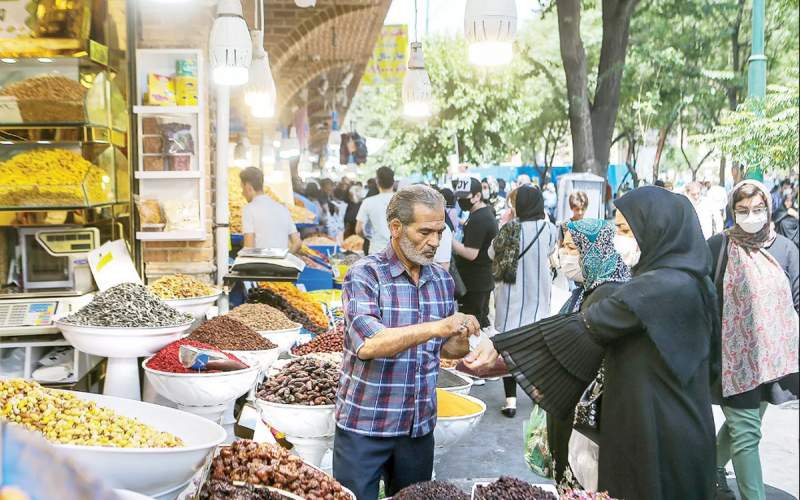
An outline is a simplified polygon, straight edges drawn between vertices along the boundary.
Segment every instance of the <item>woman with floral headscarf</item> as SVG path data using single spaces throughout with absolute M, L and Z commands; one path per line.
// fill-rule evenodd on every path
M 717 437 L 717 498 L 735 498 L 726 481 L 725 465 L 732 460 L 740 495 L 745 500 L 765 499 L 759 452 L 762 419 L 768 403 L 780 404 L 798 397 L 798 308 L 800 304 L 798 278 L 798 249 L 790 240 L 776 234 L 769 220 L 771 197 L 766 187 L 754 180 L 745 180 L 735 186 L 730 195 L 730 208 L 735 218 L 735 225 L 724 233 L 709 239 L 715 269 L 714 276 L 721 313 L 721 343 L 715 355 L 721 366 L 720 380 L 715 383 L 713 396 L 722 407 L 726 420 Z
M 572 277 L 578 285 L 571 298 L 561 310 L 561 314 L 577 312 L 610 295 L 622 284 L 631 279 L 631 272 L 615 249 L 614 242 L 616 227 L 612 222 L 596 219 L 583 219 L 567 222 L 564 236 L 566 252 L 572 256 L 574 247 L 574 254 L 578 259 L 580 274 Z M 554 461 L 554 475 L 557 483 L 569 482 L 569 478 L 565 478 L 565 473 L 568 462 L 568 449 L 573 426 L 574 414 L 563 420 L 548 414 L 547 423 L 548 446 Z M 602 387 L 602 369 L 598 376 L 598 383 Z

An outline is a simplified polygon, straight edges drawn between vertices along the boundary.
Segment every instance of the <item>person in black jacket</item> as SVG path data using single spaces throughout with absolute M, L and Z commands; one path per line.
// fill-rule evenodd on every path
M 800 248 L 800 221 L 798 221 L 798 214 L 793 205 L 796 198 L 793 194 L 783 195 L 781 205 L 773 211 L 772 220 L 775 226 L 776 233 L 787 238 Z
M 735 186 L 731 193 L 730 208 L 735 218 L 735 225 L 725 232 L 708 239 L 714 262 L 714 280 L 717 290 L 722 329 L 718 348 L 714 354 L 721 369 L 721 376 L 713 384 L 712 396 L 722 407 L 726 420 L 717 437 L 717 499 L 732 499 L 736 497 L 727 485 L 725 467 L 732 460 L 741 499 L 760 500 L 765 498 L 759 452 L 762 419 L 768 403 L 779 404 L 798 398 L 798 312 L 800 308 L 799 249 L 790 241 L 774 231 L 769 221 L 771 198 L 766 187 L 754 180 L 746 180 Z

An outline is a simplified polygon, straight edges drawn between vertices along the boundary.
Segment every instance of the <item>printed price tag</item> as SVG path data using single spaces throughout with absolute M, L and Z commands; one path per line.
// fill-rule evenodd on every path
M 21 123 L 22 119 L 16 98 L 9 96 L 0 96 L 0 123 Z

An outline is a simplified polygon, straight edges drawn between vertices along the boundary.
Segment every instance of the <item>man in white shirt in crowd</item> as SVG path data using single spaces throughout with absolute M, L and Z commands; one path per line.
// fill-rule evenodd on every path
M 356 218 L 356 234 L 366 238 L 365 229 L 369 224 L 371 228 L 369 238 L 369 255 L 379 254 L 388 246 L 390 239 L 390 233 L 386 217 L 386 211 L 394 192 L 394 173 L 391 168 L 384 166 L 377 169 L 376 176 L 379 194 L 364 199 L 362 203 Z
M 707 200 L 703 198 L 702 189 L 702 185 L 698 182 L 692 182 L 686 185 L 685 192 L 692 204 L 697 214 L 704 237 L 707 239 L 720 232 L 724 229 L 724 222 L 719 212 L 713 210 Z
M 292 253 L 297 253 L 301 248 L 302 244 L 299 233 L 287 208 L 264 194 L 263 189 L 263 173 L 259 168 L 249 167 L 240 172 L 240 178 L 243 196 L 249 203 L 242 209 L 242 225 L 244 236 L 243 247 L 248 248 L 270 248 L 287 249 Z

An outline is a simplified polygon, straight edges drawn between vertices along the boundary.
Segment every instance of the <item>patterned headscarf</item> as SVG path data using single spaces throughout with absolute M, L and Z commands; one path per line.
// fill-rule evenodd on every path
M 600 285 L 610 282 L 628 282 L 631 278 L 631 271 L 614 248 L 614 237 L 616 233 L 616 228 L 614 224 L 608 221 L 597 219 L 584 219 L 577 221 L 570 221 L 566 225 L 579 251 L 584 280 L 582 290 L 573 305 L 572 311 L 579 310 L 585 296 Z
M 776 234 L 768 216 L 767 222 L 763 228 L 757 233 L 753 234 L 748 233 L 743 230 L 736 224 L 727 231 L 728 236 L 739 246 L 749 251 L 771 246 L 776 238 Z M 760 182 L 750 179 L 742 181 L 733 187 L 729 196 L 729 208 L 732 214 L 735 212 L 734 198 L 738 191 L 747 185 L 753 185 L 760 191 L 766 203 L 768 214 L 772 214 L 772 199 L 768 189 Z

